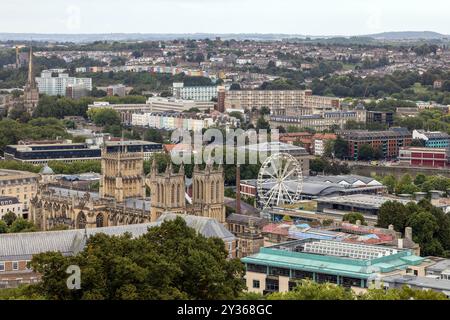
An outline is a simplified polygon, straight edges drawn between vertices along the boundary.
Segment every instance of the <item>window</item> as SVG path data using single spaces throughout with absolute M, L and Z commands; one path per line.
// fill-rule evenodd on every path
M 5 270 L 5 263 L 4 262 L 0 262 L 0 272 L 6 271 Z
M 319 273 L 318 272 L 316 281 L 319 283 L 323 283 L 327 282 L 332 283 L 337 283 L 337 276 L 333 275 L 325 274 L 321 274 Z
M 278 276 L 283 276 L 288 277 L 290 276 L 290 272 L 289 269 L 280 268 L 274 267 L 269 267 L 269 275 Z
M 253 288 L 260 288 L 260 281 L 258 280 L 253 280 Z
M 312 272 L 296 270 L 293 270 L 292 277 L 292 278 L 297 279 L 313 279 L 313 274 Z
M 361 285 L 361 279 L 354 278 L 348 277 L 342 277 L 342 286 L 347 287 L 360 287 Z
M 247 271 L 249 272 L 264 273 L 264 275 L 267 271 L 267 267 L 263 265 L 247 264 Z
M 19 270 L 19 265 L 18 261 L 14 261 L 13 263 L 12 261 L 12 270 L 16 271 Z
M 268 279 L 266 281 L 266 290 L 270 292 L 278 292 L 279 290 L 279 282 L 278 280 Z

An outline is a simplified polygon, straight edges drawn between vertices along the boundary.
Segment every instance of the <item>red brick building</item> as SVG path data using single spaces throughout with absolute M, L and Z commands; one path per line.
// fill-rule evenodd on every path
M 403 164 L 419 167 L 426 167 L 445 168 L 449 167 L 449 158 L 450 160 L 449 150 L 445 148 L 439 148 L 417 147 L 405 147 L 400 149 L 399 161 Z
M 411 145 L 412 139 L 412 133 L 404 128 L 393 128 L 385 131 L 373 131 L 351 130 L 341 132 L 341 136 L 348 142 L 348 149 L 349 147 L 348 157 L 354 160 L 358 160 L 359 156 L 360 147 L 366 144 L 370 145 L 375 150 L 380 150 L 381 154 L 384 159 L 394 159 L 398 158 L 400 149 Z

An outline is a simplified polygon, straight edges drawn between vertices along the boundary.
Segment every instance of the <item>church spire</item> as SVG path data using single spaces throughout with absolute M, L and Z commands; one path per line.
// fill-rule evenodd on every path
M 33 57 L 32 46 L 30 46 L 29 59 L 28 77 L 28 83 L 27 83 L 30 88 L 34 88 L 35 86 L 35 82 L 33 74 Z

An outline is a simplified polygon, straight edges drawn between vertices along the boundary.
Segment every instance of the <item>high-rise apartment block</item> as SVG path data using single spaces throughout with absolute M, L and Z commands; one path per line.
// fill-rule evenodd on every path
M 186 86 L 182 83 L 173 83 L 173 96 L 178 99 L 190 100 L 201 101 L 210 101 L 217 98 L 218 92 L 218 86 Z
M 70 77 L 69 74 L 60 72 L 63 70 L 58 70 L 46 70 L 41 73 L 41 77 L 36 77 L 36 81 L 40 92 L 52 96 L 57 96 L 55 95 L 66 96 L 66 90 L 69 85 L 78 85 L 79 87 L 83 87 L 88 91 L 92 91 L 92 78 L 80 78 Z M 56 72 L 57 76 L 53 76 Z
M 292 116 L 316 114 L 328 111 L 340 110 L 340 103 L 339 99 L 331 97 L 313 96 L 311 90 L 231 90 L 226 91 L 224 105 L 224 109 L 235 109 L 250 110 L 254 108 L 260 109 L 264 107 L 269 108 L 274 114 L 281 115 Z

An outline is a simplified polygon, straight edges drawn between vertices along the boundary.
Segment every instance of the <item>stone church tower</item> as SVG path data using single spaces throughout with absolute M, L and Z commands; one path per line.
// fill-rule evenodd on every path
M 104 146 L 102 149 L 102 159 L 101 161 L 102 175 L 100 186 L 100 198 L 113 198 L 120 204 L 129 198 L 145 198 L 145 187 L 143 163 L 144 156 L 143 151 L 139 152 L 129 152 L 127 142 L 121 142 L 116 146 L 112 147 Z
M 146 184 L 150 187 L 151 197 L 151 221 L 156 221 L 163 213 L 167 211 L 180 214 L 186 214 L 185 184 L 185 177 L 184 168 L 182 165 L 178 173 L 174 173 L 171 162 L 166 168 L 165 173 L 159 173 L 155 159 L 152 164 L 151 172 L 147 177 Z
M 193 214 L 200 216 L 217 219 L 221 223 L 225 223 L 226 213 L 225 215 L 224 196 L 224 176 L 223 168 L 221 165 L 216 169 L 211 165 L 207 165 L 204 171 L 199 169 L 197 165 L 194 167 L 193 178 Z

